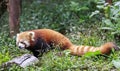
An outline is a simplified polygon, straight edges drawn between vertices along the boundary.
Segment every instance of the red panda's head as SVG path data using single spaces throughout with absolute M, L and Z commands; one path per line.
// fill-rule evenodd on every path
M 27 48 L 31 46 L 31 41 L 35 41 L 34 40 L 35 33 L 31 31 L 29 32 L 30 31 L 26 32 L 22 32 L 18 34 L 17 35 L 16 40 L 16 44 L 19 48 L 23 49 Z

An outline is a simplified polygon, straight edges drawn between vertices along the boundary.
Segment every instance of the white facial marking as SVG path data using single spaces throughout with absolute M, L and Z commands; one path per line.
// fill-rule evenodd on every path
M 16 41 L 16 45 L 18 42 L 18 38 L 19 34 L 17 34 Z
M 19 34 L 16 35 L 19 36 Z
M 24 42 L 26 45 L 27 48 L 28 46 L 29 48 L 30 44 L 28 41 L 24 41 Z
M 25 44 L 20 43 L 18 44 L 19 48 L 24 49 L 25 48 Z

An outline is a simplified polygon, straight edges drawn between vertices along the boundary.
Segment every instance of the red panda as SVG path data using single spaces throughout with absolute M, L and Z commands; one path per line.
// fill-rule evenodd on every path
M 72 43 L 71 42 L 69 39 L 60 33 L 53 30 L 47 29 L 36 29 L 38 30 L 33 30 L 19 33 L 18 35 L 17 33 L 16 42 L 17 46 L 22 49 L 27 49 L 33 52 L 33 53 L 37 58 L 37 55 L 38 57 L 40 50 L 42 54 L 44 52 L 48 49 L 50 49 L 50 48 L 53 44 L 55 45 L 59 45 L 61 49 L 66 50 L 64 49 L 69 49 L 71 54 L 73 55 L 77 55 L 79 56 L 83 55 L 87 52 L 94 52 L 99 50 L 101 53 L 102 54 L 109 54 L 111 52 L 112 48 L 116 49 L 117 50 L 119 49 L 115 44 L 111 42 L 105 43 L 105 44 L 101 46 L 96 48 L 92 46 L 81 46 L 83 45 L 79 46 L 75 45 Z

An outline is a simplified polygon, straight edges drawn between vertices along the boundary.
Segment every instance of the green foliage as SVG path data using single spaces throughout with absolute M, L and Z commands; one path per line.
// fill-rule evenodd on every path
M 120 27 L 119 22 L 120 24 L 119 17 L 119 4 L 118 0 L 114 0 L 114 2 L 112 6 L 108 5 L 104 7 L 104 0 L 41 0 L 43 1 L 38 0 L 32 1 L 30 4 L 28 0 L 24 0 L 22 4 L 22 13 L 20 19 L 20 27 L 21 25 L 20 31 L 30 30 L 34 29 L 45 28 L 50 28 L 66 34 L 66 36 L 70 38 L 71 41 L 77 45 L 99 46 L 104 43 L 108 41 L 114 41 L 114 34 L 119 33 L 120 29 L 119 30 Z M 12 65 L 12 67 L 8 67 L 3 70 L 8 71 L 116 71 L 120 70 L 114 67 L 115 66 L 112 60 L 119 60 L 120 54 L 120 52 L 114 52 L 109 55 L 101 56 L 95 56 L 100 53 L 98 52 L 93 52 L 95 53 L 89 52 L 87 53 L 83 56 L 76 56 L 70 55 L 70 51 L 68 50 L 64 50 L 66 51 L 61 50 L 56 48 L 56 49 L 51 50 L 47 53 L 44 53 L 42 57 L 39 57 L 40 62 L 38 64 L 26 67 L 27 68 L 22 68 L 16 65 Z M 9 31 L 8 18 L 8 14 L 6 13 L 1 16 L 0 21 L 0 59 L 1 63 L 8 61 L 16 57 L 26 53 L 30 53 L 29 51 L 25 50 L 21 50 L 17 47 L 15 45 L 15 38 L 9 38 Z M 1 71 L 4 68 L 0 68 Z
M 67 31 L 71 31 L 73 29 L 72 26 L 76 26 L 80 25 L 89 19 L 89 17 L 90 11 L 96 9 L 94 8 L 91 9 L 91 7 L 94 3 L 94 1 L 90 0 L 91 1 L 87 1 L 81 0 L 83 1 L 75 0 L 77 1 L 69 0 L 64 0 L 60 1 L 50 0 L 52 1 L 47 0 L 45 1 L 41 1 L 43 2 L 34 1 L 31 5 L 27 6 L 29 5 L 23 5 L 23 8 L 22 12 L 23 10 L 21 17 L 21 31 L 26 30 L 40 28 L 49 28 L 54 29 L 63 33 Z M 25 2 L 22 3 L 24 4 L 27 2 L 23 3 Z M 22 28 L 25 27 L 27 28 Z
M 95 51 L 97 52 L 88 52 L 83 56 L 87 57 L 90 57 L 98 55 L 102 54 L 101 53 L 100 51 Z
M 120 60 L 112 60 L 113 65 L 117 68 L 120 69 Z
M 11 59 L 11 58 L 8 52 L 7 52 L 4 54 L 0 53 L 0 65 L 4 62 L 5 62 Z
M 91 16 L 89 17 L 91 17 L 97 14 L 103 14 L 104 16 L 102 18 L 102 23 L 104 23 L 102 27 L 100 29 L 108 30 L 111 31 L 112 34 L 120 34 L 120 23 L 119 25 L 120 21 L 119 22 L 120 18 L 119 20 L 120 16 L 120 1 L 117 1 L 113 3 L 113 5 L 106 4 L 105 1 L 101 0 L 99 0 L 98 5 L 97 6 L 99 10 L 97 10 L 94 12 L 92 12 Z

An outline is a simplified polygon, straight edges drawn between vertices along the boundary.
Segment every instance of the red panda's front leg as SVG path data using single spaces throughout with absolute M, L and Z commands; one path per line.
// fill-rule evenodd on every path
M 40 56 L 42 56 L 43 53 L 46 52 L 52 48 L 48 45 L 50 44 L 48 44 L 41 38 L 37 38 L 39 39 L 35 39 L 35 41 L 34 46 L 26 48 L 31 51 L 32 51 L 33 55 L 37 57 Z

